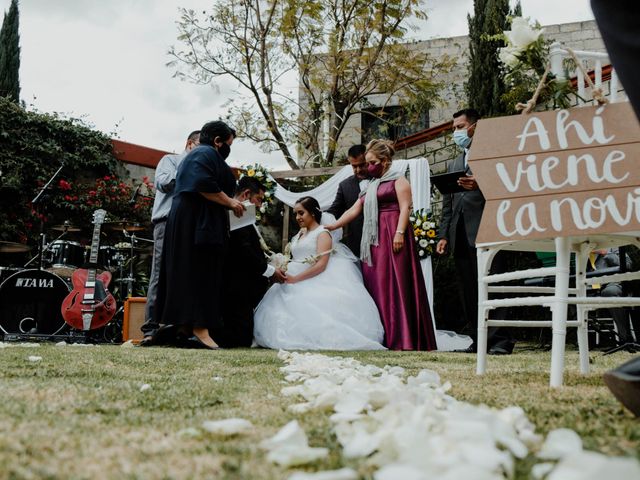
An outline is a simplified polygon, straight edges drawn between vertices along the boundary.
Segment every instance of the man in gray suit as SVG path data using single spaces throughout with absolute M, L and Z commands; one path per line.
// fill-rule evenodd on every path
M 477 270 L 476 239 L 485 203 L 485 199 L 467 163 L 467 159 L 476 124 L 480 117 L 479 113 L 473 109 L 463 109 L 453 114 L 453 141 L 465 151 L 448 166 L 448 172 L 464 172 L 458 180 L 458 185 L 465 189 L 461 192 L 443 195 L 443 207 L 440 225 L 440 238 L 435 250 L 439 254 L 452 253 L 455 260 L 459 290 L 466 323 L 472 329 L 469 333 L 475 342 L 466 350 L 470 352 L 476 352 L 478 291 L 477 286 Z M 489 354 L 510 354 L 513 348 L 513 342 L 499 335 L 498 329 L 490 328 L 488 338 Z M 504 258 L 499 253 L 494 260 L 492 271 L 504 270 Z M 502 315 L 506 312 L 498 312 Z
M 338 189 L 336 196 L 331 206 L 327 211 L 338 218 L 358 200 L 361 191 L 366 190 L 369 180 L 365 158 L 365 151 L 366 149 L 364 145 L 354 145 L 348 150 L 347 157 L 350 164 L 355 174 L 340 183 Z M 360 245 L 362 233 L 363 221 L 363 216 L 362 214 L 348 225 L 345 229 L 342 241 L 358 258 L 360 255 Z
M 151 346 L 153 336 L 160 326 L 154 321 L 154 315 L 162 254 L 162 250 L 166 223 L 171 207 L 177 171 L 179 166 L 189 152 L 199 144 L 200 130 L 195 130 L 188 135 L 184 151 L 179 154 L 168 154 L 161 159 L 156 169 L 154 184 L 156 191 L 152 213 L 154 246 L 151 272 L 147 294 L 147 301 L 145 311 L 145 322 L 141 328 L 144 338 L 140 346 Z

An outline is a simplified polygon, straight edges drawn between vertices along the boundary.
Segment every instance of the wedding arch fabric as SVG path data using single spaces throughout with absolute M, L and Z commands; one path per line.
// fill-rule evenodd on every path
M 407 160 L 394 160 L 391 169 L 408 172 L 412 191 L 413 210 L 429 209 L 431 197 L 430 175 L 429 164 L 425 158 L 416 158 Z M 275 197 L 292 208 L 301 196 L 312 196 L 319 202 L 321 210 L 329 209 L 336 195 L 339 183 L 354 173 L 350 165 L 346 165 L 323 184 L 305 192 L 293 192 L 289 191 L 276 182 Z M 440 331 L 436 330 L 433 302 L 432 261 L 429 257 L 421 261 L 423 275 L 428 297 L 434 329 L 437 333 L 438 350 L 464 349 L 472 343 L 470 337 L 458 335 L 452 332 Z

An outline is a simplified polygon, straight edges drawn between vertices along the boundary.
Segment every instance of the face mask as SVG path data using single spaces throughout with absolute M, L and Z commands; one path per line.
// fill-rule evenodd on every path
M 231 148 L 227 143 L 223 143 L 220 147 L 217 148 L 218 152 L 222 157 L 224 159 L 225 159 L 229 156 Z
M 468 148 L 471 143 L 472 138 L 468 136 L 467 129 L 462 129 L 460 130 L 455 130 L 453 134 L 453 139 L 455 144 L 462 148 Z
M 368 164 L 367 166 L 367 170 L 370 176 L 374 178 L 379 178 L 383 175 L 384 166 L 381 162 L 377 164 Z

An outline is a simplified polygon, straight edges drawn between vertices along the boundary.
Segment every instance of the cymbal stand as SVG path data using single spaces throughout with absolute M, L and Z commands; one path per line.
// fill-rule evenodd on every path
M 45 193 L 49 188 L 51 184 L 65 166 L 64 162 L 63 160 L 59 167 L 42 187 L 35 197 L 31 201 L 32 206 L 38 211 L 41 203 L 46 197 Z M 45 225 L 44 217 L 44 213 L 38 212 L 42 215 L 40 218 L 40 237 L 38 247 L 38 252 L 37 257 L 33 257 L 39 259 L 39 269 L 44 270 L 44 261 L 43 254 L 46 249 L 46 237 L 44 225 Z M 28 266 L 32 261 L 32 258 L 24 267 Z

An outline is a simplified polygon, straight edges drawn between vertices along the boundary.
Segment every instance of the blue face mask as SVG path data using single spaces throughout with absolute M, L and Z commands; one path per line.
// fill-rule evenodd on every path
M 468 136 L 467 128 L 453 131 L 453 140 L 455 144 L 462 148 L 468 148 L 472 141 L 472 138 Z

